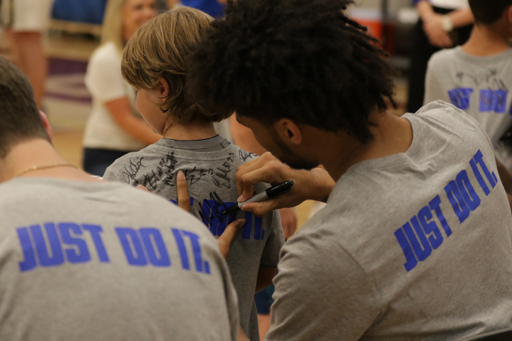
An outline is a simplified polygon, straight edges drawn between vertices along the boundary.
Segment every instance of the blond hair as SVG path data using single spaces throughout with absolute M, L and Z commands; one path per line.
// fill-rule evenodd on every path
M 109 0 L 106 9 L 103 22 L 102 31 L 102 36 L 101 45 L 110 42 L 114 43 L 114 44 L 118 50 L 119 54 L 121 54 L 123 50 L 126 43 L 124 39 L 123 32 L 123 11 L 126 4 L 127 0 Z
M 181 125 L 198 119 L 208 122 L 217 122 L 229 116 L 227 113 L 209 113 L 186 94 L 186 82 L 190 67 L 190 60 L 189 56 L 192 45 L 200 41 L 205 35 L 213 18 L 204 12 L 188 7 L 178 7 L 160 15 L 144 24 L 130 39 L 124 51 L 122 61 L 122 73 L 127 82 L 139 89 L 151 90 L 156 88 L 161 78 L 165 79 L 169 86 L 169 94 L 161 108 L 162 112 L 169 112 Z

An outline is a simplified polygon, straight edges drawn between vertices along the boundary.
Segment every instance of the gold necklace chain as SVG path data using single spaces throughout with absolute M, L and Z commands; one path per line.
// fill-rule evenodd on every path
M 78 167 L 72 164 L 68 163 L 57 163 L 55 164 L 46 165 L 40 166 L 33 166 L 25 169 L 16 174 L 14 177 L 18 177 L 23 175 L 29 172 L 34 171 L 40 170 L 53 168 L 60 167 L 72 167 L 78 169 Z

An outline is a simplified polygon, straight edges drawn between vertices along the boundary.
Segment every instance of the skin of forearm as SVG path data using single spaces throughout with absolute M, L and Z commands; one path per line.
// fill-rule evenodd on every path
M 455 28 L 465 26 L 470 24 L 474 22 L 474 17 L 469 7 L 464 9 L 456 10 L 448 14 Z M 433 9 L 429 2 L 429 1 L 424 0 L 419 2 L 416 6 L 418 12 L 420 16 L 424 21 L 428 19 L 428 17 L 436 14 Z
M 448 15 L 452 21 L 453 24 L 455 28 L 460 27 L 466 26 L 474 22 L 474 17 L 470 9 L 466 7 L 466 9 L 457 10 L 450 13 Z
M 425 20 L 429 15 L 433 15 L 434 13 L 433 9 L 429 2 L 429 1 L 424 0 L 417 3 L 416 8 L 422 20 Z

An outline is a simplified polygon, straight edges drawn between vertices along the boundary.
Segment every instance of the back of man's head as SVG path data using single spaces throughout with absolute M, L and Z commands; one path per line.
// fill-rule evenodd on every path
M 469 0 L 469 4 L 475 18 L 475 22 L 478 24 L 490 25 L 498 21 L 503 15 L 505 10 L 512 6 L 512 0 Z
M 35 102 L 32 88 L 29 80 L 13 63 L 0 56 L 0 158 L 5 158 L 11 149 L 15 145 L 26 140 L 37 138 L 49 139 L 41 119 L 37 106 Z
M 363 143 L 372 140 L 370 114 L 376 109 L 383 111 L 387 108 L 386 97 L 392 101 L 393 85 L 391 78 L 392 70 L 384 59 L 375 39 L 370 37 L 361 26 L 346 16 L 343 11 L 353 0 L 238 0 L 228 2 L 225 19 L 212 22 L 212 32 L 197 48 L 193 56 L 190 91 L 207 107 L 234 111 L 239 115 L 251 117 L 270 124 L 284 117 L 322 130 L 332 132 L 345 131 Z

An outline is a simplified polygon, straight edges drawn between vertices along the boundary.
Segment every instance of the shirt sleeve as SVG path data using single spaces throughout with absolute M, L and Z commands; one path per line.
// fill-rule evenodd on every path
M 269 267 L 276 267 L 279 261 L 279 254 L 282 247 L 284 243 L 284 236 L 281 221 L 280 214 L 278 210 L 274 210 L 271 214 L 270 228 L 266 229 L 269 231 L 269 235 L 267 239 L 260 263 L 260 266 Z
M 128 96 L 123 84 L 125 82 L 122 77 L 121 70 L 121 62 L 119 56 L 115 54 L 115 52 L 105 48 L 97 51 L 91 58 L 86 72 L 85 81 L 87 88 L 95 100 L 105 103 Z
M 326 233 L 320 230 L 305 237 L 301 236 L 301 231 L 287 242 L 282 251 L 277 275 L 274 280 L 275 290 L 271 316 L 271 326 L 265 341 L 279 341 L 342 340 L 349 341 L 358 340 L 377 318 L 380 312 L 378 299 L 372 284 L 357 262 L 343 249 L 333 241 L 326 238 Z

